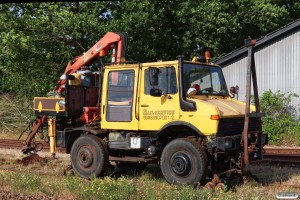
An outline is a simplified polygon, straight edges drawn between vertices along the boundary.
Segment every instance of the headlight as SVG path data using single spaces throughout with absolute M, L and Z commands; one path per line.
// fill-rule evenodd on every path
M 224 144 L 226 149 L 231 148 L 232 147 L 232 143 L 233 143 L 231 138 L 226 138 Z

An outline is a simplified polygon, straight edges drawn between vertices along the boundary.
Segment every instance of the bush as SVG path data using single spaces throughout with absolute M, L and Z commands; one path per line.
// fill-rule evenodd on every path
M 297 112 L 296 108 L 290 105 L 292 98 L 298 97 L 298 95 L 294 93 L 283 94 L 278 90 L 275 94 L 270 90 L 264 92 L 260 99 L 260 103 L 261 109 L 266 115 L 266 116 L 262 118 L 263 124 L 262 129 L 263 127 L 263 132 L 268 134 L 269 138 L 270 144 L 278 144 L 282 143 L 286 135 L 290 135 L 289 133 L 295 133 L 300 131 L 299 120 L 297 116 Z

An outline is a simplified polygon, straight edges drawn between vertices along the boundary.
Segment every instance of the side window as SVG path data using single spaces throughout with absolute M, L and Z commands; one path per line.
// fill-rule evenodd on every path
M 177 93 L 177 84 L 176 73 L 174 67 L 170 66 L 162 68 L 161 67 L 158 77 L 158 86 L 155 86 L 155 88 L 161 89 L 163 94 L 173 94 Z M 145 86 L 144 91 L 145 89 L 145 94 L 150 94 L 150 89 L 154 87 L 150 85 L 149 76 L 149 70 L 147 69 L 146 68 L 144 76 Z
M 132 103 L 134 84 L 134 71 L 132 70 L 126 70 L 122 71 L 119 71 L 109 72 L 108 77 L 107 104 L 107 111 L 106 120 L 108 121 L 125 122 L 132 121 Z

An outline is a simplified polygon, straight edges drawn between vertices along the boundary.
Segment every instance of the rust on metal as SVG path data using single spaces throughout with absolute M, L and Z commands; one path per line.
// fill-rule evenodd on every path
M 23 143 L 25 142 L 21 140 L 5 139 L 0 139 L 0 148 L 11 149 L 23 149 L 24 147 Z M 37 141 L 35 142 L 36 144 L 37 150 L 44 151 L 49 151 L 50 149 L 49 143 L 48 143 L 44 141 Z M 66 153 L 66 149 L 61 147 L 58 147 L 57 150 L 57 152 L 64 153 Z
M 41 165 L 45 165 L 47 163 L 47 159 L 45 158 L 40 157 L 38 154 L 33 154 L 28 156 L 27 156 L 21 159 L 18 159 L 16 162 L 19 164 L 27 165 L 36 163 L 40 163 Z
M 263 159 L 263 155 L 262 151 L 263 147 L 262 140 L 262 123 L 261 116 L 262 118 L 265 114 L 266 113 L 261 113 L 260 105 L 259 101 L 258 88 L 256 72 L 255 62 L 253 48 L 255 46 L 256 42 L 256 40 L 252 40 L 251 43 L 254 46 L 252 46 L 251 59 L 251 71 L 253 83 L 253 89 L 255 104 L 255 109 L 256 109 L 255 113 L 257 118 L 258 118 L 257 123 L 257 128 L 259 131 L 257 134 L 257 145 L 260 150 L 260 158 L 258 159 L 262 160 Z M 250 112 L 249 115 L 251 115 Z
M 253 162 L 252 164 L 257 164 L 266 163 L 266 162 L 272 165 L 276 165 L 286 167 L 299 167 L 300 165 L 300 147 L 280 147 L 276 146 L 276 147 L 265 146 L 263 150 L 263 160 L 261 160 L 257 162 Z
M 215 174 L 214 173 L 212 180 L 208 182 L 204 185 L 205 188 L 209 188 L 217 190 L 222 190 L 225 186 L 225 185 L 220 178 L 219 175 Z
M 38 117 L 33 123 L 33 127 L 31 131 L 28 136 L 24 142 L 24 146 L 25 144 L 28 148 L 30 146 L 33 139 L 37 133 L 39 129 L 44 123 L 47 117 L 46 115 L 41 116 L 43 117 Z
M 111 161 L 115 161 L 132 162 L 147 163 L 152 163 L 156 161 L 158 159 L 156 158 L 152 158 L 154 157 L 150 158 L 136 157 L 125 156 L 127 157 L 121 157 L 109 156 L 109 160 Z
M 264 155 L 282 155 L 295 157 L 293 156 L 299 156 L 300 158 L 300 147 L 264 147 Z
M 242 162 L 244 167 L 244 164 L 246 167 L 249 163 L 248 150 L 248 133 L 249 121 L 249 117 L 246 113 L 250 113 L 250 105 L 251 87 L 251 72 L 252 66 L 251 68 L 252 62 L 253 45 L 249 45 L 249 40 L 246 40 L 245 42 L 248 47 L 248 59 L 246 81 L 246 103 L 245 112 L 244 129 L 242 134 L 243 146 L 243 158 Z M 248 41 L 248 45 L 247 43 Z
M 261 157 L 258 159 L 262 159 L 262 139 L 261 141 L 262 133 L 261 118 L 259 100 L 258 94 L 257 79 L 255 66 L 254 51 L 253 49 L 256 43 L 256 40 L 247 39 L 246 41 L 245 39 L 245 44 L 248 48 L 248 58 L 246 82 L 246 102 L 245 113 L 244 128 L 242 134 L 243 147 L 243 151 L 242 168 L 247 166 L 248 164 L 249 166 L 249 152 L 254 150 L 256 146 L 259 150 L 260 152 L 258 155 Z M 248 141 L 249 127 L 250 120 L 254 118 L 251 117 L 250 108 L 251 86 L 251 81 L 253 81 L 253 86 L 255 105 L 256 111 L 254 112 L 258 114 L 254 115 L 259 118 L 257 126 L 258 126 L 259 131 L 257 134 L 257 139 L 258 137 L 257 143 L 254 147 L 249 149 Z
M 264 147 L 264 161 L 268 161 L 274 163 L 278 163 L 278 164 L 298 166 L 300 165 L 300 147 Z

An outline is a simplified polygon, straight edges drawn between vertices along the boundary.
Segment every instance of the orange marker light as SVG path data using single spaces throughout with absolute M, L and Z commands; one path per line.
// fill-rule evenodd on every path
M 106 54 L 107 53 L 103 50 L 102 49 L 99 53 L 100 58 L 101 57 L 104 57 Z
M 220 116 L 218 115 L 211 115 L 210 119 L 211 117 L 211 120 L 219 120 L 220 118 Z
M 210 59 L 210 53 L 211 52 L 207 51 L 205 53 L 206 62 L 208 62 Z

